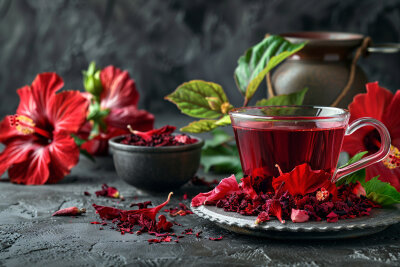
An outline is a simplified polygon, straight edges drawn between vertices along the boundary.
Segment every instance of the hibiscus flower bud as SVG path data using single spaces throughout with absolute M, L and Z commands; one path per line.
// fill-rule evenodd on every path
M 85 90 L 93 95 L 97 97 L 99 97 L 103 89 L 102 84 L 100 78 L 100 70 L 96 68 L 95 62 L 91 62 L 87 71 L 83 71 L 83 81 Z

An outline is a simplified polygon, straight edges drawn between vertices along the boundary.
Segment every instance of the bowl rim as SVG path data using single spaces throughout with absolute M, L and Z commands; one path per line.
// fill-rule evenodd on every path
M 140 152 L 155 153 L 169 153 L 176 152 L 193 150 L 202 148 L 204 144 L 204 140 L 199 137 L 191 135 L 187 135 L 190 137 L 198 140 L 198 142 L 191 144 L 186 144 L 178 146 L 166 146 L 156 147 L 138 146 L 132 145 L 122 144 L 118 142 L 127 135 L 124 135 L 120 135 L 112 138 L 108 140 L 109 147 L 114 151 Z

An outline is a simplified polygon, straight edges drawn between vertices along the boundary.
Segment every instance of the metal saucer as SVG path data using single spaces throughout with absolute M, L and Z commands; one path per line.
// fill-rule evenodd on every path
M 336 239 L 360 237 L 377 233 L 396 223 L 400 222 L 400 205 L 397 205 L 392 208 L 380 209 L 373 209 L 370 216 L 365 216 L 353 219 L 340 220 L 335 223 L 329 223 L 325 221 L 317 222 L 295 223 L 287 220 L 285 224 L 281 224 L 278 220 L 274 219 L 261 225 L 255 225 L 256 216 L 245 216 L 232 212 L 226 212 L 222 209 L 212 206 L 191 207 L 192 211 L 198 216 L 215 223 L 225 229 L 241 234 L 278 239 Z

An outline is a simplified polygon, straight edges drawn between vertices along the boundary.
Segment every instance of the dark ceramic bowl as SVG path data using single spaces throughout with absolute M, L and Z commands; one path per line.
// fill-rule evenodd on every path
M 127 145 L 119 143 L 125 136 L 118 136 L 109 140 L 109 146 L 113 156 L 114 165 L 118 176 L 128 183 L 142 190 L 160 192 L 167 191 L 178 188 L 190 180 L 195 174 L 199 167 L 200 161 L 201 151 L 204 141 L 197 137 L 192 137 L 198 140 L 197 143 L 179 146 L 151 147 Z

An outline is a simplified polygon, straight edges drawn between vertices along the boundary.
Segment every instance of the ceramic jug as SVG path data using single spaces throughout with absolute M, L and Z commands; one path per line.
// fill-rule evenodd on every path
M 365 92 L 365 85 L 368 81 L 365 72 L 353 61 L 354 51 L 361 50 L 357 52 L 364 54 L 367 52 L 398 52 L 400 48 L 398 44 L 387 44 L 379 46 L 373 46 L 365 43 L 366 39 L 363 35 L 352 33 L 326 32 L 298 32 L 292 33 L 280 34 L 292 43 L 297 43 L 307 41 L 306 46 L 288 59 L 277 68 L 272 75 L 271 80 L 274 93 L 278 95 L 292 93 L 308 87 L 309 91 L 306 95 L 304 102 L 305 105 L 320 105 L 327 106 L 332 105 L 345 108 L 352 100 L 356 94 Z M 354 64 L 354 75 L 347 91 L 342 98 L 338 98 L 349 81 L 352 63 Z M 359 48 L 364 44 L 363 51 Z

